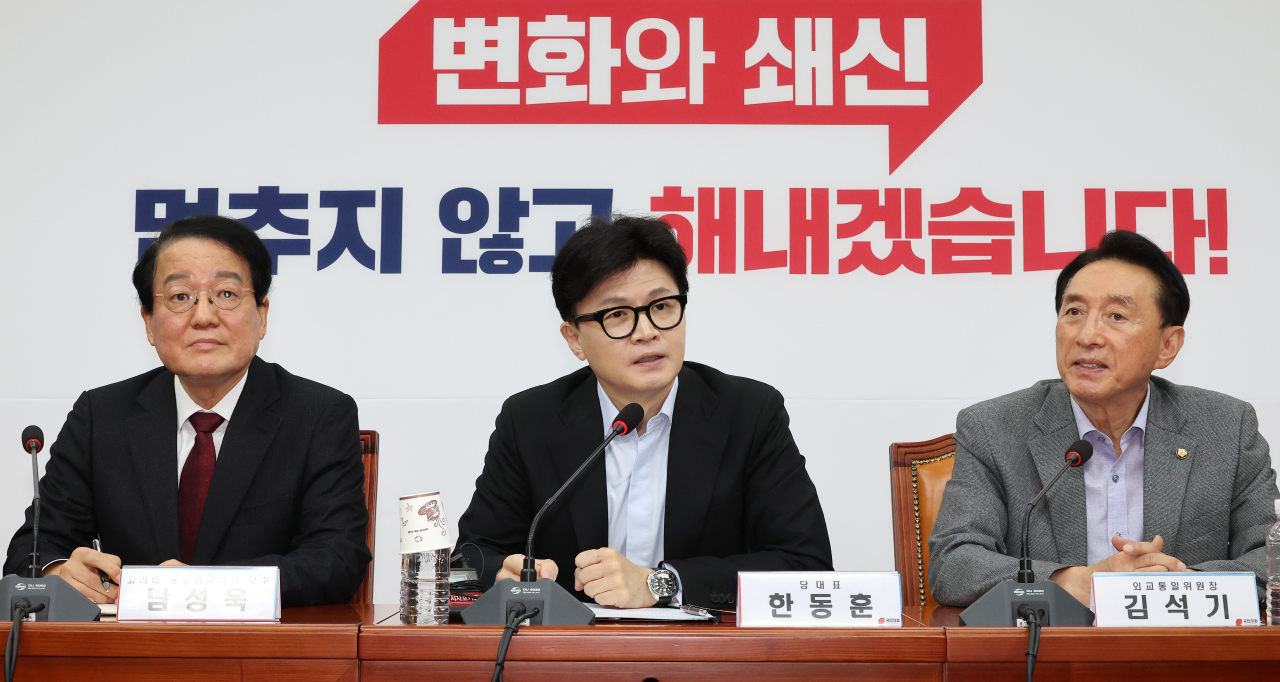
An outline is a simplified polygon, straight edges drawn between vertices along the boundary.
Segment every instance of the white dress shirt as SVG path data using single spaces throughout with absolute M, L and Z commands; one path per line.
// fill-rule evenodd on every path
M 192 415 L 198 412 L 213 412 L 225 419 L 211 434 L 216 458 L 229 422 L 244 387 L 248 374 L 247 370 L 238 383 L 210 410 L 205 410 L 192 400 L 183 387 L 179 378 L 175 375 L 174 386 L 177 409 L 178 430 L 177 441 L 177 468 L 179 480 L 186 461 L 195 443 L 196 432 L 189 420 Z
M 659 412 L 648 421 L 643 435 L 637 430 L 614 439 L 605 451 L 608 501 L 608 543 L 634 564 L 646 568 L 657 568 L 664 558 L 665 508 L 667 485 L 667 467 L 672 416 L 678 387 L 678 377 Z M 604 436 L 610 432 L 618 410 L 598 383 L 598 394 L 602 412 Z
M 1087 565 L 1092 565 L 1116 553 L 1110 538 L 1116 535 L 1135 541 L 1144 541 L 1144 481 L 1145 435 L 1151 391 L 1149 384 L 1145 400 L 1134 422 L 1121 437 L 1121 455 L 1116 455 L 1113 441 L 1095 427 L 1072 398 L 1071 405 L 1080 438 L 1094 445 L 1094 454 L 1083 466 L 1087 521 Z

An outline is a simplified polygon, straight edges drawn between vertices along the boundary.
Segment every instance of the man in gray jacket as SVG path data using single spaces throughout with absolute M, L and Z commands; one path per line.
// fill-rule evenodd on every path
M 1029 388 L 964 409 L 957 416 L 955 465 L 930 540 L 929 582 L 935 599 L 944 605 L 967 606 L 1000 581 L 1016 576 L 1025 505 L 1064 463 L 1065 451 L 1079 438 L 1094 445 L 1094 455 L 1085 465 L 1068 470 L 1031 514 L 1029 551 L 1037 576 L 1048 576 L 1087 605 L 1093 571 L 1253 571 L 1265 583 L 1265 536 L 1274 519 L 1273 502 L 1279 495 L 1266 440 L 1259 434 L 1256 414 L 1251 404 L 1219 393 L 1175 384 L 1150 374 L 1171 364 L 1182 346 L 1190 296 L 1181 273 L 1158 246 L 1134 233 L 1117 231 L 1107 234 L 1097 248 L 1084 251 L 1061 272 L 1057 282 L 1056 356 L 1061 379 L 1041 381 Z

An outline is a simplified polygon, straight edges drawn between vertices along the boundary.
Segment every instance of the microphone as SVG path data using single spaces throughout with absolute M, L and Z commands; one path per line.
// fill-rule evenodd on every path
M 32 425 L 22 431 L 22 447 L 31 455 L 34 493 L 32 505 L 33 521 L 32 531 L 31 576 L 25 578 L 16 573 L 0 577 L 0 605 L 12 608 L 26 602 L 21 614 L 37 614 L 34 620 L 60 622 L 88 622 L 98 620 L 101 614 L 99 606 L 79 592 L 58 575 L 41 577 L 38 557 L 38 539 L 40 508 L 38 453 L 44 448 L 44 434 L 38 426 Z M 6 671 L 12 671 L 15 665 L 20 622 L 15 618 L 10 635 L 14 645 L 12 659 L 6 649 Z M 0 613 L 0 619 L 11 618 L 14 614 Z
M 1020 620 L 1028 623 L 1032 645 L 1028 649 L 1029 654 L 1038 647 L 1038 634 L 1040 626 L 1088 626 L 1094 623 L 1094 613 L 1053 580 L 1036 581 L 1028 551 L 1030 517 L 1032 510 L 1069 468 L 1080 466 L 1089 460 L 1093 453 L 1093 446 L 1085 440 L 1076 440 L 1066 451 L 1064 464 L 1057 472 L 1027 504 L 1023 522 L 1022 543 L 1016 580 L 1007 579 L 994 586 L 959 615 L 961 626 L 1016 626 Z M 1034 665 L 1034 658 L 1029 658 L 1029 665 Z
M 38 566 L 38 538 L 40 507 L 38 453 L 43 449 L 44 436 L 41 428 L 36 425 L 30 425 L 22 431 L 22 441 L 24 449 L 31 454 L 34 493 L 32 505 L 33 509 L 33 526 L 31 578 L 39 578 L 40 574 Z
M 469 625 L 509 625 L 508 617 L 517 607 L 523 615 L 525 624 L 567 626 L 595 624 L 594 613 L 554 580 L 547 578 L 538 579 L 533 549 L 537 526 L 541 518 L 599 457 L 613 439 L 635 430 L 645 415 L 640 404 L 632 403 L 625 406 L 613 421 L 611 430 L 603 441 L 540 508 L 531 523 L 527 539 L 525 556 L 519 581 L 508 579 L 499 581 L 462 612 L 463 621 Z
M 24 429 L 22 434 L 23 448 L 34 454 L 42 451 L 44 438 L 42 430 L 36 425 L 30 425 Z
M 534 540 L 537 526 L 543 514 L 551 508 L 559 498 L 597 458 L 614 438 L 631 432 L 636 428 L 644 415 L 644 409 L 637 403 L 630 403 L 621 410 L 615 419 L 610 433 L 596 449 L 546 502 L 535 516 L 530 528 L 527 539 L 525 556 L 520 578 L 522 582 L 536 582 L 538 578 L 533 551 Z
M 1017 583 L 1035 583 L 1035 577 L 1028 551 L 1029 537 L 1029 524 L 1031 512 L 1037 504 L 1068 468 L 1081 466 L 1090 459 L 1093 453 L 1093 445 L 1087 441 L 1082 439 L 1072 443 L 1065 456 L 1065 462 L 1063 466 L 1037 494 L 1028 502 L 1024 516 L 1021 550 Z

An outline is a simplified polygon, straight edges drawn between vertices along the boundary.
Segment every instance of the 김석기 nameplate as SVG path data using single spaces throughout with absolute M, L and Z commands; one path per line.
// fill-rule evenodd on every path
M 889 628 L 902 626 L 900 578 L 897 572 L 740 572 L 738 576 L 737 625 L 743 627 L 828 627 L 834 628 L 867 627 Z
M 263 567 L 153 566 L 125 566 L 122 570 L 117 612 L 117 621 L 163 621 L 240 622 L 277 621 L 280 617 L 279 569 L 274 566 Z
M 1111 573 L 1093 573 L 1091 607 L 1096 616 L 1096 625 L 1102 627 L 1159 627 L 1252 626 L 1261 625 L 1255 574 L 1251 572 L 1212 572 L 1161 573 L 1139 572 Z

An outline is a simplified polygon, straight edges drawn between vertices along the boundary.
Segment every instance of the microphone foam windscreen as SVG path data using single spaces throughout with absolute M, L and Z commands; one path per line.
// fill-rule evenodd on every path
M 1079 454 L 1080 458 L 1079 462 L 1072 466 L 1081 466 L 1090 459 L 1094 451 L 1092 444 L 1089 441 L 1081 439 L 1073 443 L 1068 450 L 1066 456 L 1069 461 L 1072 452 Z
M 625 428 L 624 434 L 632 432 L 638 425 L 644 416 L 644 410 L 638 403 L 631 403 L 622 408 L 615 419 L 614 424 L 621 422 L 624 424 Z
M 28 444 L 34 439 L 37 443 L 37 452 L 43 448 L 44 435 L 41 428 L 35 425 L 32 425 L 25 428 L 22 434 L 22 442 L 24 451 L 30 450 Z

